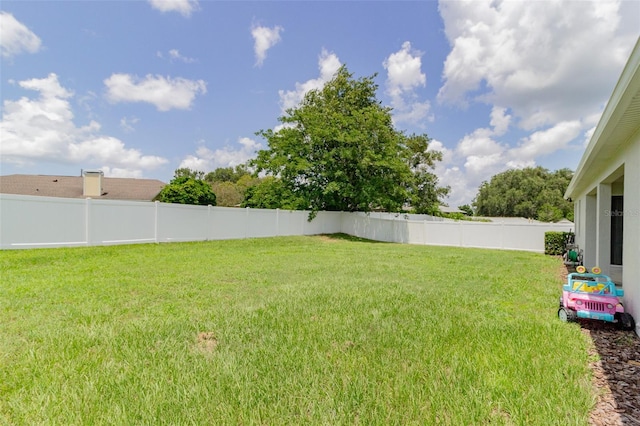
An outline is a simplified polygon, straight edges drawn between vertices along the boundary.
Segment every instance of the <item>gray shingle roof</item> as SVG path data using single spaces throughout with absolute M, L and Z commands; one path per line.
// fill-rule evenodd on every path
M 17 174 L 13 175 L 0 176 L 0 193 L 69 198 L 83 198 L 83 177 L 79 176 L 24 175 Z M 158 180 L 152 179 L 118 178 L 102 177 L 103 194 L 99 199 L 152 201 L 166 184 Z

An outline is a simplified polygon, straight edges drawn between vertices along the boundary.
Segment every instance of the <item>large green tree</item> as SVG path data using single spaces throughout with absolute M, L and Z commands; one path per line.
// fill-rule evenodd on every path
M 562 169 L 552 172 L 542 167 L 536 167 L 505 171 L 493 176 L 489 182 L 483 182 L 473 203 L 477 215 L 486 216 L 525 217 L 547 221 L 557 221 L 563 218 L 573 219 L 573 204 L 562 197 L 572 177 L 572 171 L 568 169 Z
M 437 178 L 429 171 L 440 154 L 428 150 L 428 136 L 407 136 L 393 127 L 390 108 L 382 106 L 376 98 L 377 85 L 373 82 L 375 76 L 355 79 L 344 65 L 322 89 L 309 91 L 297 107 L 289 109 L 279 120 L 283 125 L 279 131 L 263 130 L 256 133 L 268 141 L 268 149 L 260 151 L 251 164 L 256 170 L 280 179 L 268 184 L 288 195 L 287 199 L 312 210 L 311 218 L 318 210 L 341 211 L 370 211 L 378 208 L 390 211 L 400 211 L 407 203 L 418 204 L 422 210 L 438 205 L 438 198 L 447 192 L 446 188 L 437 189 Z
M 156 198 L 160 202 L 184 204 L 205 205 L 216 205 L 216 196 L 209 183 L 203 180 L 204 173 L 200 171 L 194 171 L 187 168 L 176 169 L 173 179 L 164 187 Z

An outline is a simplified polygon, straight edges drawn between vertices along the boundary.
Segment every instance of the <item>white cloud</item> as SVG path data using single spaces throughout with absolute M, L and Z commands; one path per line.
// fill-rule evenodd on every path
M 120 126 L 124 132 L 129 133 L 135 131 L 134 125 L 138 123 L 140 119 L 136 117 L 122 117 L 120 121 Z
M 197 62 L 195 58 L 188 57 L 181 54 L 178 49 L 170 49 L 167 53 L 167 57 L 171 62 L 178 61 L 185 63 L 192 63 Z M 157 57 L 164 59 L 165 55 L 163 52 L 159 51 L 156 54 Z
M 417 124 L 427 118 L 430 110 L 430 104 L 428 101 L 420 102 L 417 99 L 416 89 L 426 86 L 426 76 L 421 69 L 422 64 L 421 59 L 422 53 L 411 48 L 411 42 L 405 41 L 400 50 L 390 55 L 382 64 L 387 71 L 386 92 L 391 99 L 391 104 L 394 109 L 393 116 L 395 122 L 407 122 Z
M 578 120 L 559 123 L 551 128 L 541 131 L 535 132 L 529 136 L 523 139 L 520 145 L 511 151 L 511 155 L 519 161 L 528 161 L 540 156 L 550 154 L 556 151 L 566 148 L 571 141 L 578 137 L 581 132 L 582 125 Z
M 252 36 L 254 39 L 254 49 L 256 60 L 256 66 L 261 66 L 266 58 L 267 50 L 269 49 L 281 41 L 280 33 L 285 30 L 280 26 L 276 26 L 271 28 L 260 26 L 254 26 L 251 31 Z
M 392 112 L 392 116 L 394 123 L 412 123 L 424 128 L 425 126 L 424 121 L 433 122 L 434 118 L 432 114 L 429 113 L 431 108 L 430 102 L 426 101 L 424 102 L 413 102 L 409 104 L 405 104 L 400 108 L 395 106 Z
M 197 0 L 147 0 L 153 8 L 162 12 L 177 12 L 181 14 L 185 17 L 189 17 L 191 13 L 199 9 L 199 4 Z
M 67 147 L 68 157 L 72 162 L 80 164 L 90 158 L 93 162 L 122 165 L 128 167 L 137 167 L 145 170 L 154 168 L 166 162 L 165 160 L 155 156 L 143 156 L 140 151 L 135 149 L 127 149 L 122 141 L 114 137 L 95 135 L 88 135 L 85 140 L 69 144 Z
M 276 133 L 283 129 L 288 128 L 294 128 L 297 126 L 293 123 L 280 123 L 273 128 L 273 132 Z
M 454 152 L 453 160 L 455 164 L 462 164 L 464 171 L 466 175 L 466 182 L 470 184 L 475 185 L 504 168 L 505 160 L 504 160 L 507 147 L 499 143 L 493 138 L 495 133 L 492 129 L 486 128 L 479 128 L 471 133 L 464 136 L 459 142 Z
M 488 129 L 480 128 L 468 135 L 465 135 L 456 148 L 457 152 L 463 156 L 492 155 L 503 152 L 505 148 L 492 139 L 492 132 Z
M 444 143 L 438 140 L 432 139 L 429 144 L 428 151 L 440 151 L 442 154 L 442 161 L 436 163 L 434 172 L 438 178 L 438 186 L 450 186 L 450 191 L 445 201 L 448 205 L 456 207 L 463 204 L 469 204 L 475 195 L 477 187 L 474 183 L 469 183 L 469 175 L 456 164 L 459 157 L 459 153 L 446 147 Z
M 9 58 L 24 52 L 31 53 L 37 52 L 41 46 L 41 39 L 26 26 L 15 18 L 12 14 L 2 11 L 0 14 L 0 49 L 2 57 Z
M 638 27 L 621 19 L 623 13 L 634 13 L 637 17 L 640 10 L 636 2 L 606 1 L 539 1 L 525 2 L 484 0 L 486 1 L 440 1 L 440 9 L 445 25 L 445 32 L 452 48 L 445 62 L 443 75 L 444 81 L 438 96 L 440 101 L 465 104 L 470 101 L 480 101 L 507 107 L 518 120 L 518 127 L 532 130 L 575 119 L 593 113 L 608 96 L 638 36 Z
M 585 147 L 586 148 L 591 140 L 596 128 L 596 126 L 593 126 L 585 132 L 584 133 L 583 147 Z
M 449 206 L 456 207 L 465 204 L 470 204 L 472 199 L 476 196 L 477 186 L 469 183 L 468 177 L 458 166 L 456 166 L 446 168 L 438 174 L 440 186 L 450 186 L 450 191 L 446 200 L 445 201 Z
M 478 188 L 483 181 L 487 181 L 494 175 L 509 169 L 517 169 L 536 166 L 536 159 L 542 156 L 551 154 L 557 151 L 569 148 L 569 143 L 580 135 L 582 124 L 578 121 L 562 122 L 553 127 L 535 132 L 528 136 L 521 139 L 518 145 L 513 147 L 495 140 L 504 127 L 505 116 L 503 109 L 493 109 L 491 116 L 491 122 L 494 128 L 479 128 L 463 137 L 458 143 L 455 150 L 437 170 L 440 176 L 445 176 L 442 181 L 452 186 L 452 192 L 449 198 L 455 200 L 457 204 L 468 203 L 475 195 Z
M 475 178 L 474 181 L 483 180 L 487 177 L 495 174 L 500 170 L 504 168 L 503 158 L 502 153 L 498 152 L 497 153 L 482 155 L 471 155 L 466 158 L 465 167 L 468 177 Z
M 215 170 L 217 168 L 234 166 L 245 163 L 256 156 L 256 152 L 262 148 L 262 144 L 246 137 L 238 139 L 239 148 L 235 149 L 228 146 L 222 149 L 212 150 L 203 145 L 198 147 L 195 155 L 189 155 L 183 159 L 178 168 L 186 167 L 194 170 L 198 170 L 206 172 Z
M 114 74 L 104 81 L 107 88 L 107 98 L 112 102 L 147 102 L 153 104 L 160 111 L 167 111 L 171 109 L 189 109 L 197 94 L 206 94 L 206 83 L 202 80 L 195 81 L 182 78 L 174 78 L 148 75 L 143 79 L 126 74 Z
M 339 59 L 334 53 L 330 53 L 326 50 L 322 49 L 319 59 L 318 64 L 320 72 L 320 76 L 315 79 L 310 79 L 303 83 L 296 82 L 294 91 L 289 91 L 280 90 L 279 93 L 281 107 L 283 112 L 290 108 L 296 107 L 300 102 L 308 91 L 320 89 L 329 81 L 333 78 L 342 65 Z
M 427 151 L 438 151 L 442 153 L 442 160 L 439 164 L 447 164 L 451 161 L 453 153 L 451 150 L 446 147 L 444 143 L 440 141 L 435 139 L 430 139 Z
M 140 170 L 132 169 L 120 168 L 104 166 L 100 168 L 104 173 L 104 175 L 108 177 L 127 178 L 143 178 L 143 174 Z
M 426 76 L 421 70 L 421 57 L 422 53 L 411 49 L 411 43 L 407 41 L 402 44 L 402 48 L 397 52 L 391 54 L 382 64 L 388 73 L 387 85 L 389 95 L 393 97 L 401 96 L 404 93 L 413 91 L 415 88 L 426 85 Z
M 509 127 L 511 119 L 511 115 L 506 115 L 506 108 L 494 106 L 491 112 L 491 117 L 490 124 L 493 128 L 493 133 L 499 136 L 505 134 Z
M 77 127 L 73 121 L 74 117 L 69 101 L 75 94 L 60 85 L 56 74 L 50 74 L 47 78 L 26 80 L 18 83 L 22 88 L 38 92 L 39 96 L 34 99 L 23 97 L 18 100 L 5 100 L 3 104 L 3 112 L 0 130 L 2 141 L 0 148 L 0 156 L 3 162 L 17 164 L 26 164 L 37 161 L 44 161 L 79 165 L 85 167 L 96 165 L 111 168 L 128 170 L 132 173 L 141 173 L 167 163 L 166 159 L 156 156 L 144 155 L 137 149 L 126 148 L 124 143 L 116 138 L 100 134 L 100 124 L 94 121 L 83 127 Z
M 439 102 L 465 106 L 471 103 L 482 103 L 492 108 L 487 127 L 474 130 L 460 139 L 445 161 L 435 167 L 443 183 L 452 186 L 448 201 L 454 205 L 471 201 L 482 182 L 507 169 L 535 166 L 540 158 L 573 150 L 579 144 L 586 144 L 590 137 L 617 79 L 640 32 L 636 19 L 629 18 L 640 16 L 640 3 L 617 0 L 576 2 L 568 0 L 522 2 L 482 0 L 442 1 L 439 7 L 451 49 L 444 64 L 443 83 L 438 94 Z

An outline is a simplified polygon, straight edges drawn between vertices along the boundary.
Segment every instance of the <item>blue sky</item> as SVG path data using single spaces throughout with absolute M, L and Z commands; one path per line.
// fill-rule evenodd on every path
M 575 168 L 640 32 L 640 2 L 636 1 L 319 1 L 82 1 L 3 1 L 0 6 L 1 88 L 2 109 L 0 156 L 0 173 L 79 175 L 81 169 L 103 169 L 106 176 L 155 178 L 168 182 L 178 166 L 207 171 L 245 162 L 267 145 L 255 132 L 261 129 L 276 128 L 285 108 L 295 106 L 307 90 L 318 88 L 343 64 L 357 77 L 376 75 L 379 101 L 393 108 L 394 126 L 409 133 L 426 133 L 433 140 L 431 146 L 445 154 L 436 171 L 442 184 L 452 186 L 447 203 L 453 206 L 471 202 L 481 182 L 506 169 L 540 165 L 552 170 L 564 167 Z

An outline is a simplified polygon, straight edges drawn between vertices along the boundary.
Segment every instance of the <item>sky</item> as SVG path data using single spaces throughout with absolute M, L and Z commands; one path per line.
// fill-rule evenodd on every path
M 296 106 L 307 91 L 321 88 L 343 64 L 357 78 L 374 76 L 379 102 L 391 108 L 395 128 L 408 134 L 428 134 L 431 148 L 444 154 L 435 171 L 441 184 L 452 188 L 445 203 L 453 207 L 471 203 L 482 182 L 507 169 L 540 166 L 553 171 L 562 168 L 575 169 L 640 33 L 640 0 L 449 1 L 259 1 L 169 0 L 105 1 L 1 1 L 0 6 L 0 96 L 3 108 L 0 129 L 0 174 L 80 175 L 82 170 L 103 170 L 107 177 L 151 178 L 169 182 L 176 168 L 185 167 L 206 172 L 247 162 L 268 145 L 256 132 L 277 128 L 286 109 Z

